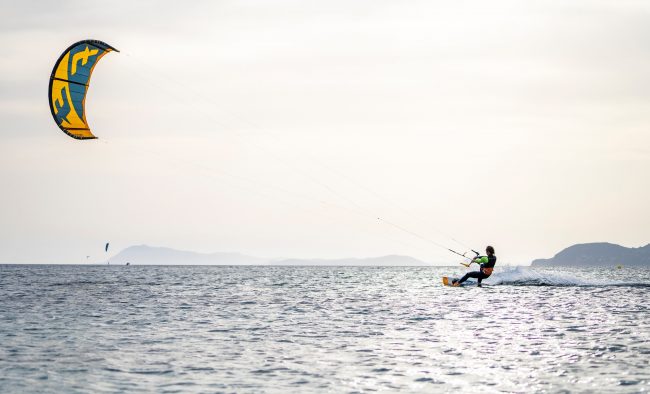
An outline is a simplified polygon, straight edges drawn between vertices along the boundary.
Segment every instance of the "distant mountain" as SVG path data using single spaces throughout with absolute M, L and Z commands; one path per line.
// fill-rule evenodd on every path
M 211 253 L 209 254 L 178 250 L 164 247 L 153 247 L 145 245 L 128 247 L 113 257 L 109 260 L 111 264 L 126 264 L 127 262 L 138 265 L 256 265 L 267 264 L 268 260 L 236 253 Z
M 620 265 L 628 267 L 650 267 L 650 244 L 637 248 L 627 248 L 619 245 L 608 243 L 588 243 L 574 245 L 567 248 L 556 254 L 553 258 L 547 259 L 537 259 L 533 261 L 531 265 L 539 267 L 552 266 L 563 266 L 584 267 L 588 266 L 603 267 L 610 267 Z
M 358 258 L 336 259 L 287 259 L 274 261 L 270 264 L 277 265 L 287 265 L 296 266 L 300 265 L 317 266 L 426 266 L 431 265 L 425 262 L 409 256 L 393 255 L 370 258 Z
M 425 266 L 430 264 L 408 256 L 392 255 L 370 258 L 324 259 L 288 259 L 272 260 L 244 255 L 237 253 L 210 253 L 210 254 L 179 250 L 163 247 L 155 247 L 144 245 L 130 246 L 108 260 L 112 264 L 123 265 L 127 263 L 134 265 L 284 265 L 297 266 L 301 265 L 314 266 Z

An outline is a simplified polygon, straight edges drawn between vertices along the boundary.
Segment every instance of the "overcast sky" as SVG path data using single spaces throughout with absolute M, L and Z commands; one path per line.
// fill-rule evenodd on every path
M 532 258 L 547 257 L 574 243 L 607 241 L 637 248 L 650 241 L 650 4 L 644 1 L 303 1 L 110 1 L 0 1 L 0 49 L 0 263 L 80 263 L 104 259 L 103 244 L 110 241 L 114 252 L 136 243 L 203 251 L 236 251 L 262 257 L 358 257 L 405 253 L 436 264 L 455 264 L 458 259 L 433 243 L 465 250 L 455 240 L 478 249 L 494 244 L 501 263 L 528 264 Z M 122 51 L 104 56 L 95 69 L 86 103 L 87 119 L 98 140 L 76 141 L 62 133 L 52 120 L 47 99 L 47 82 L 55 61 L 66 47 L 81 39 L 100 39 Z

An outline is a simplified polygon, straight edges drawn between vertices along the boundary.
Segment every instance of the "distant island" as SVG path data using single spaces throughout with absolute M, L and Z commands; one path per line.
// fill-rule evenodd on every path
M 129 247 L 109 259 L 110 264 L 125 264 L 127 263 L 141 265 L 261 265 L 269 262 L 265 259 L 249 256 L 237 253 L 200 253 L 189 251 L 180 250 L 164 247 L 156 247 L 145 245 L 138 245 Z
M 603 243 L 595 243 L 577 244 L 569 247 L 559 252 L 553 257 L 549 259 L 535 259 L 530 266 L 539 267 L 565 266 L 576 267 L 611 267 L 621 265 L 627 267 L 650 267 L 650 244 L 642 247 L 634 248 L 629 248 L 614 244 L 602 242 Z
M 239 253 L 200 253 L 163 247 L 154 247 L 146 245 L 128 247 L 109 259 L 110 264 L 125 265 L 129 263 L 133 265 L 261 265 L 308 266 L 430 266 L 430 264 L 412 257 L 399 255 L 391 255 L 367 258 L 321 259 L 268 259 L 244 255 Z

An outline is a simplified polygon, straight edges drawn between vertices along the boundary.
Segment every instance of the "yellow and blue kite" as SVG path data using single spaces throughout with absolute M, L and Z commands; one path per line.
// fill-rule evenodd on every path
M 83 40 L 72 45 L 64 51 L 55 64 L 50 78 L 48 98 L 52 115 L 59 128 L 71 137 L 78 139 L 95 139 L 88 125 L 85 114 L 85 100 L 92 71 L 99 60 L 107 53 L 113 51 L 120 52 L 106 43 L 96 40 Z

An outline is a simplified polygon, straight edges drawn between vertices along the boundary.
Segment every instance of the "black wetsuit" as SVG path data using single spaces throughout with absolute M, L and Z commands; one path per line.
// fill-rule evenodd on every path
M 458 282 L 460 284 L 464 282 L 469 278 L 476 278 L 480 287 L 482 280 L 488 278 L 491 274 L 494 267 L 497 259 L 495 255 L 490 256 L 480 256 L 479 259 L 485 261 L 487 258 L 487 261 L 480 264 L 480 270 L 476 271 L 470 272 L 464 275 Z

